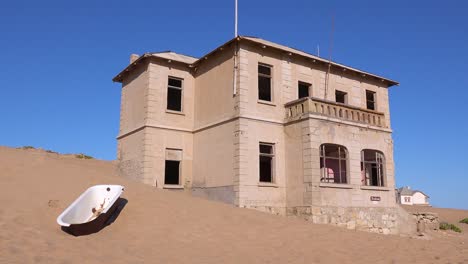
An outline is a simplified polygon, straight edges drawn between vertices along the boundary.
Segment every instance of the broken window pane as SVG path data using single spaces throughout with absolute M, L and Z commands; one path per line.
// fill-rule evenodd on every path
M 271 67 L 264 65 L 258 65 L 258 73 L 261 74 L 267 75 L 270 76 L 271 74 Z
M 182 88 L 182 80 L 173 78 L 169 78 L 168 83 L 169 86 L 178 87 L 178 88 Z
M 268 101 L 272 101 L 271 80 L 271 67 L 263 65 L 258 65 L 258 99 L 261 100 Z
M 180 111 L 182 110 L 181 105 L 182 94 L 182 90 L 175 89 L 169 88 L 168 90 L 167 105 L 167 109 L 170 110 L 176 111 Z
M 301 82 L 299 82 L 298 85 L 298 98 L 310 97 L 309 96 L 310 84 L 305 83 Z
M 382 152 L 374 150 L 364 149 L 361 153 L 361 174 L 362 178 L 361 180 L 363 185 L 372 186 L 384 186 L 385 171 L 384 168 L 384 156 Z
M 168 80 L 167 104 L 167 110 L 178 111 L 182 111 L 182 80 L 180 79 L 169 77 Z
M 179 185 L 179 181 L 180 165 L 180 161 L 168 160 L 166 160 L 165 163 L 165 180 L 164 184 L 169 185 Z
M 267 154 L 273 154 L 272 149 L 273 149 L 272 145 L 260 144 L 259 148 L 260 152 L 260 153 Z
M 260 156 L 260 182 L 272 182 L 272 157 L 262 156 Z
M 274 144 L 260 143 L 259 148 L 259 181 L 262 182 L 267 182 L 272 183 L 273 181 L 273 177 L 274 155 Z
M 320 158 L 321 180 L 322 182 L 335 183 L 347 183 L 347 151 L 345 147 L 339 145 L 329 144 L 322 144 L 320 147 Z
M 375 92 L 374 92 L 367 90 L 366 91 L 366 97 L 367 109 L 371 110 L 375 110 L 376 108 L 376 99 Z
M 341 103 L 346 104 L 347 102 L 347 93 L 337 90 L 335 92 L 336 101 L 337 103 Z

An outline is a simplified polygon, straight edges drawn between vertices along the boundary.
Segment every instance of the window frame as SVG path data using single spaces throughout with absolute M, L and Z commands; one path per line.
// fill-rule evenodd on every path
M 302 81 L 298 81 L 297 92 L 297 97 L 298 99 L 312 97 L 312 88 L 311 90 L 312 84 Z M 307 86 L 308 96 L 306 97 L 300 97 L 300 86 L 302 85 Z
M 164 177 L 163 186 L 172 187 L 182 186 L 183 176 L 182 177 L 183 155 L 183 151 L 182 149 L 172 148 L 167 148 L 165 149 L 164 166 Z M 166 183 L 166 162 L 168 161 L 175 161 L 179 163 L 178 174 L 178 184 L 170 184 Z M 172 151 L 176 152 L 180 152 L 180 158 L 178 159 L 173 159 L 166 157 L 168 156 L 168 152 L 171 152 Z
M 259 142 L 258 146 L 259 156 L 258 154 L 259 159 L 258 164 L 259 164 L 258 177 L 258 182 L 261 184 L 275 184 L 276 182 L 276 169 L 275 171 L 276 163 L 276 154 L 275 143 L 261 142 Z M 267 157 L 271 158 L 270 169 L 270 174 L 271 181 L 262 181 L 261 178 L 261 168 L 262 168 L 260 163 L 261 161 L 261 157 Z M 260 149 L 262 145 L 270 146 L 271 148 L 271 153 L 262 153 Z
M 259 62 L 257 66 L 257 101 L 265 103 L 270 104 L 274 103 L 274 97 L 273 78 L 273 66 L 271 65 Z M 270 100 L 265 100 L 260 98 L 260 87 L 259 83 L 260 77 L 262 77 L 269 78 L 270 82 Z M 270 70 L 270 75 L 264 74 L 265 73 L 260 73 L 259 68 L 260 66 L 269 68 Z
M 167 86 L 166 107 L 166 111 L 170 112 L 179 113 L 183 113 L 184 109 L 184 79 L 179 77 L 172 76 L 168 76 L 167 81 Z M 169 89 L 174 89 L 179 90 L 181 91 L 180 100 L 180 110 L 169 109 Z M 169 82 L 170 79 L 178 80 L 181 81 L 181 87 L 178 87 L 170 85 Z
M 381 151 L 373 149 L 361 149 L 361 184 L 364 186 L 385 187 L 387 186 L 386 173 L 386 161 L 384 153 Z M 376 163 L 377 177 L 377 185 L 374 185 L 371 183 L 372 179 L 372 175 L 368 178 L 366 175 L 366 164 L 371 164 L 371 166 Z M 375 161 L 365 161 L 365 151 L 370 151 L 375 153 Z
M 366 102 L 366 109 L 374 111 L 377 111 L 377 93 L 375 91 L 369 90 L 365 90 Z M 368 95 L 368 94 L 372 94 L 373 96 L 372 100 L 369 100 Z M 369 103 L 372 103 L 373 107 L 373 109 L 369 108 Z
M 349 184 L 349 155 L 348 151 L 346 147 L 341 145 L 329 143 L 324 143 L 320 145 L 319 149 L 320 165 L 319 163 L 321 175 L 320 181 L 321 183 L 342 184 Z M 329 172 L 326 168 L 326 163 L 327 159 L 338 160 L 338 166 L 339 176 L 340 182 L 335 182 L 334 177 L 332 182 L 330 181 Z M 326 146 L 332 147 L 338 147 L 338 157 L 334 157 L 326 156 Z M 343 181 L 341 164 L 343 160 L 346 164 L 344 182 Z M 341 153 L 340 149 L 344 151 L 345 157 L 343 158 L 341 157 Z M 321 166 L 323 160 L 323 168 Z
M 340 90 L 335 90 L 335 102 L 339 104 L 348 104 L 348 93 Z M 337 97 L 339 92 L 340 93 L 341 93 L 344 99 L 344 102 L 338 102 Z

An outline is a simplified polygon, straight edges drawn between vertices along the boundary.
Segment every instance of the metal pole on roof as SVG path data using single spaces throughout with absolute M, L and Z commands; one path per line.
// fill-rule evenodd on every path
M 233 77 L 233 96 L 236 96 L 237 94 L 237 74 L 238 64 L 237 66 L 238 46 L 237 40 L 238 39 L 234 40 L 235 45 L 234 46 L 234 58 Z M 238 0 L 235 0 L 235 32 L 234 37 L 237 38 L 238 36 Z
M 235 36 L 233 37 L 237 37 L 238 35 L 238 0 L 235 0 L 235 34 L 234 34 Z
M 332 26 L 330 34 L 330 47 L 329 52 L 328 69 L 326 75 L 325 83 L 324 100 L 327 100 L 327 96 L 329 84 L 329 79 L 330 75 L 332 55 L 333 45 L 333 38 L 335 17 L 333 13 L 332 18 Z

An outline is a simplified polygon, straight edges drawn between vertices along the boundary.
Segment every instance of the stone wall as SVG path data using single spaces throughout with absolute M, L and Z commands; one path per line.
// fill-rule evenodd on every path
M 425 231 L 434 230 L 439 230 L 440 224 L 440 222 L 437 214 L 436 213 L 424 212 L 415 212 L 411 214 L 417 223 L 417 231 L 420 233 L 424 233 Z
M 305 206 L 303 207 L 292 207 L 288 208 L 286 214 L 290 216 L 300 216 L 307 220 L 317 224 L 329 224 L 347 228 L 347 229 L 364 231 L 385 234 L 413 234 L 416 230 L 416 223 L 407 217 L 408 214 L 396 207 L 388 207 L 384 208 L 380 207 L 318 207 L 314 206 L 310 207 Z

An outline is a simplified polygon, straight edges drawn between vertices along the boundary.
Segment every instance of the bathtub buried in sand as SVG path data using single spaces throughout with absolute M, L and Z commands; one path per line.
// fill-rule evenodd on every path
M 83 193 L 66 209 L 57 217 L 57 223 L 62 226 L 63 230 L 74 235 L 90 234 L 98 231 L 102 228 L 117 206 L 116 202 L 124 190 L 124 187 L 120 185 L 96 185 L 89 188 Z

